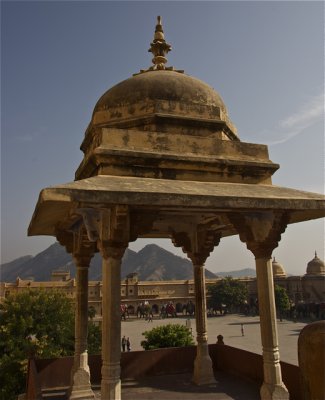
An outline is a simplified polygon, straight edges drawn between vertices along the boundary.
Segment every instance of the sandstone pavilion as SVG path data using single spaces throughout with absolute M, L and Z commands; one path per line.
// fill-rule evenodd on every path
M 322 195 L 272 185 L 272 176 L 280 167 L 269 159 L 267 146 L 242 142 L 228 115 L 227 109 L 220 95 L 206 83 L 168 65 L 166 55 L 172 48 L 165 40 L 161 20 L 159 16 L 149 51 L 153 54 L 152 66 L 135 74 L 106 91 L 96 104 L 81 145 L 84 157 L 76 172 L 75 181 L 42 189 L 28 229 L 28 235 L 53 235 L 72 255 L 77 267 L 77 293 L 75 353 L 71 384 L 70 399 L 87 399 L 95 397 L 91 389 L 87 355 L 87 305 L 88 269 L 90 261 L 95 252 L 100 252 L 102 257 L 102 307 L 103 311 L 102 340 L 101 398 L 106 400 L 119 399 L 121 395 L 120 364 L 120 339 L 121 335 L 120 304 L 121 259 L 129 243 L 139 238 L 170 238 L 174 245 L 181 247 L 193 263 L 195 284 L 197 354 L 193 368 L 193 381 L 199 385 L 214 382 L 212 363 L 208 352 L 204 266 L 207 257 L 225 236 L 238 235 L 255 257 L 260 313 L 264 376 L 261 392 L 262 399 L 289 399 L 289 394 L 282 380 L 278 344 L 272 273 L 272 252 L 277 247 L 288 224 L 301 222 L 325 216 L 325 199 Z

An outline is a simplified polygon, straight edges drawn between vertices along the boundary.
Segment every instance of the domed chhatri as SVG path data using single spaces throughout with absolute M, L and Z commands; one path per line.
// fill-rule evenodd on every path
M 152 126 L 154 117 L 154 129 L 161 131 L 166 130 L 166 125 L 171 126 L 179 130 L 180 125 L 183 126 L 183 133 L 188 133 L 190 129 L 184 130 L 184 125 L 196 130 L 197 135 L 214 135 L 219 138 L 234 140 L 238 140 L 236 129 L 228 117 L 226 106 L 220 96 L 214 89 L 204 82 L 185 74 L 183 70 L 176 70 L 172 67 L 166 67 L 167 60 L 166 56 L 172 47 L 166 43 L 160 17 L 158 17 L 155 34 L 149 50 L 153 55 L 153 65 L 146 70 L 142 70 L 130 78 L 119 83 L 110 89 L 100 98 L 95 107 L 90 125 L 95 126 L 105 124 L 130 128 L 148 126 Z M 198 128 L 198 121 L 205 122 L 205 128 Z
M 165 130 L 169 127 L 182 126 L 184 135 L 190 132 L 187 128 L 195 129 L 196 135 L 213 135 L 222 139 L 238 140 L 235 127 L 229 119 L 226 107 L 220 96 L 212 87 L 200 80 L 185 74 L 183 70 L 176 70 L 172 67 L 166 67 L 167 60 L 166 56 L 172 47 L 166 43 L 160 17 L 158 17 L 155 34 L 149 51 L 153 53 L 152 66 L 119 83 L 110 89 L 100 98 L 95 107 L 91 122 L 92 126 L 100 125 L 119 126 L 130 128 L 147 126 L 152 130 L 160 131 Z M 205 124 L 205 128 L 198 128 L 198 121 Z
M 98 101 L 94 109 L 91 120 L 80 148 L 86 154 L 74 177 L 79 180 L 98 175 L 127 176 L 183 180 L 188 181 L 196 180 L 201 181 L 264 184 L 271 184 L 271 177 L 279 166 L 270 161 L 266 146 L 241 142 L 238 137 L 236 128 L 229 119 L 227 109 L 220 95 L 210 86 L 204 82 L 165 65 L 167 61 L 166 56 L 171 47 L 165 40 L 160 16 L 158 19 L 155 34 L 149 50 L 153 53 L 153 66 L 117 84 L 105 92 Z
M 87 295 L 88 270 L 90 259 L 96 251 L 100 251 L 103 258 L 102 310 L 102 366 L 101 397 L 107 399 L 121 399 L 120 354 L 121 329 L 120 306 L 121 302 L 120 279 L 122 256 L 129 243 L 139 238 L 170 238 L 175 245 L 182 248 L 193 262 L 195 286 L 197 348 L 197 354 L 193 368 L 193 382 L 199 385 L 215 383 L 212 364 L 208 351 L 204 274 L 204 262 L 223 237 L 238 235 L 255 256 L 262 343 L 270 344 L 262 360 L 266 379 L 261 389 L 261 398 L 290 398 L 281 377 L 275 319 L 273 282 L 269 273 L 270 258 L 288 224 L 325 217 L 325 199 L 322 195 L 272 185 L 272 175 L 280 167 L 269 159 L 267 145 L 241 142 L 227 114 L 226 108 L 219 94 L 203 82 L 166 66 L 168 52 L 171 48 L 165 41 L 160 17 L 150 49 L 153 54 L 153 66 L 116 85 L 105 93 L 97 103 L 81 146 L 84 157 L 75 175 L 75 181 L 42 189 L 28 231 L 28 235 L 53 235 L 72 253 L 77 265 L 77 331 L 73 382 L 71 398 L 93 398 L 87 359 L 87 333 L 84 329 L 88 321 Z M 286 276 L 283 267 L 274 262 L 274 276 Z
M 283 266 L 279 263 L 276 260 L 274 256 L 272 263 L 273 277 L 275 278 L 286 277 L 286 273 Z
M 315 256 L 312 260 L 308 262 L 307 267 L 306 274 L 309 275 L 325 275 L 325 263 L 318 257 L 316 252 L 315 251 Z

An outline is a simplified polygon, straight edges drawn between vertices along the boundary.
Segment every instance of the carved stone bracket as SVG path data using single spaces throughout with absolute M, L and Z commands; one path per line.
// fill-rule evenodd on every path
M 109 255 L 115 258 L 120 258 L 124 253 L 125 249 L 128 245 L 130 234 L 130 220 L 128 207 L 124 205 L 117 205 L 107 209 L 85 208 L 78 208 L 73 213 L 81 218 L 68 230 L 62 230 L 57 232 L 57 238 L 60 243 L 66 247 L 67 252 L 73 254 L 74 258 L 89 257 L 89 261 L 98 248 L 104 258 Z M 81 262 L 86 263 L 86 259 Z
M 94 242 L 96 242 L 99 238 L 99 233 L 101 217 L 101 210 L 92 208 L 79 208 L 76 210 L 76 214 L 80 215 L 82 218 L 83 223 L 85 227 L 89 241 Z
M 56 233 L 56 238 L 59 243 L 66 249 L 67 253 L 71 254 L 73 251 L 73 246 L 74 242 L 73 233 L 72 231 L 68 231 L 58 230 Z
M 288 218 L 285 212 L 267 212 L 243 213 L 231 213 L 227 216 L 239 234 L 240 240 L 245 243 L 248 249 L 254 254 L 255 258 L 271 258 L 273 250 L 277 247 L 279 242 L 281 239 L 281 235 L 285 230 L 288 223 Z
M 213 251 L 214 247 L 218 245 L 220 241 L 221 235 L 220 233 L 203 226 L 197 226 L 194 228 L 189 227 L 189 230 L 186 232 L 178 232 L 174 230 L 171 231 L 171 236 L 173 244 L 177 247 L 181 247 L 183 251 L 191 260 L 194 265 L 203 265 L 210 254 Z
M 89 265 L 91 259 L 96 251 L 96 243 L 89 241 L 84 227 L 81 222 L 76 224 L 68 231 L 58 231 L 56 236 L 59 243 L 65 247 L 68 253 L 72 254 L 77 264 Z
M 75 211 L 82 216 L 83 221 L 87 234 L 88 240 L 94 242 L 104 258 L 111 256 L 114 258 L 120 258 L 124 253 L 125 249 L 128 245 L 130 234 L 130 225 L 129 210 L 127 206 L 123 205 L 117 205 L 107 209 L 80 208 Z
M 158 218 L 159 214 L 159 212 L 152 211 L 148 212 L 136 213 L 130 215 L 130 236 L 129 240 L 130 242 L 134 241 L 140 236 L 145 235 L 151 232 L 152 232 L 153 227 L 154 223 Z

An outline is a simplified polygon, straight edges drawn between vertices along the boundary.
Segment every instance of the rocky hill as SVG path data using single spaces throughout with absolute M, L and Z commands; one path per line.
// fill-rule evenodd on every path
M 218 272 L 217 275 L 221 277 L 230 276 L 234 278 L 245 277 L 256 277 L 256 270 L 252 268 L 245 268 L 240 270 L 236 270 L 225 272 Z
M 185 258 L 179 257 L 154 244 L 151 244 L 146 246 L 138 252 L 127 249 L 122 260 L 122 278 L 132 272 L 137 272 L 140 280 L 176 280 L 189 279 L 193 278 L 193 270 L 191 262 Z M 73 278 L 75 275 L 75 266 L 72 258 L 59 243 L 55 243 L 42 252 L 33 257 L 29 256 L 19 258 L 11 262 L 1 265 L 1 281 L 6 282 L 14 282 L 18 276 L 22 279 L 32 278 L 36 281 L 49 281 L 53 270 L 69 270 Z M 89 280 L 101 280 L 101 257 L 97 253 L 92 260 L 89 271 Z M 212 278 L 217 276 L 211 272 L 206 269 L 206 278 Z

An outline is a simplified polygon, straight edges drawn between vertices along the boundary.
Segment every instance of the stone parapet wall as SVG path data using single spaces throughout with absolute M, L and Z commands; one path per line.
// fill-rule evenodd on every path
M 121 354 L 121 379 L 137 379 L 148 376 L 192 372 L 196 351 L 195 345 L 181 348 L 170 348 L 147 351 L 137 351 Z M 216 345 L 209 345 L 209 350 L 215 371 L 219 370 L 246 379 L 254 381 L 260 384 L 263 382 L 263 367 L 262 356 L 251 352 L 225 345 Z M 73 362 L 73 356 L 55 359 L 44 359 L 32 360 L 29 364 L 27 383 L 27 400 L 31 400 L 36 387 L 40 387 L 44 391 L 53 388 L 60 388 L 67 389 L 70 383 L 70 372 Z M 302 400 L 300 385 L 300 376 L 299 367 L 281 362 L 283 380 L 290 393 L 290 399 Z M 90 355 L 89 362 L 92 385 L 99 385 L 101 378 L 101 355 Z

